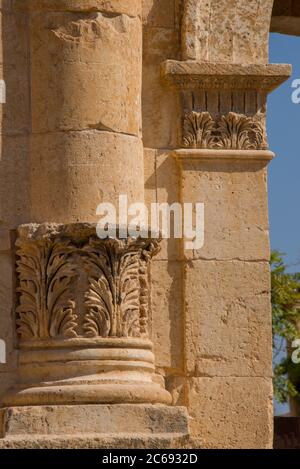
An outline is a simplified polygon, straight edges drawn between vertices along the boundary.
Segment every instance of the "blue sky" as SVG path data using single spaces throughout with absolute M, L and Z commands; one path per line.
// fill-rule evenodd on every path
M 269 96 L 268 105 L 268 130 L 270 149 L 276 153 L 276 159 L 270 164 L 269 175 L 269 199 L 271 244 L 272 248 L 286 253 L 286 260 L 290 271 L 300 271 L 300 218 L 299 214 L 300 192 L 300 106 L 293 103 L 291 97 L 293 90 L 291 84 L 294 79 L 300 79 L 300 37 L 296 37 L 277 34 L 270 34 L 270 63 L 289 63 L 293 65 L 293 75 L 287 82 Z M 288 411 L 288 406 L 282 406 L 275 404 L 275 410 L 278 415 Z
M 269 96 L 268 105 L 268 130 L 270 149 L 275 152 L 277 156 L 270 166 L 269 173 L 269 197 L 271 241 L 272 248 L 284 252 L 291 271 L 300 271 L 300 218 L 299 214 L 300 192 L 300 104 L 294 104 L 291 99 L 292 89 L 291 84 L 294 79 L 300 79 L 300 37 L 296 37 L 277 34 L 270 34 L 270 63 L 289 63 L 293 65 L 293 77 Z

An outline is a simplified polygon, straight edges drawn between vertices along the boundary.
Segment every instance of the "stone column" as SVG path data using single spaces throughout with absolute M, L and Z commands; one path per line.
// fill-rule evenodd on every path
M 32 103 L 31 174 L 31 222 L 51 221 L 65 223 L 81 221 L 96 221 L 96 207 L 102 201 L 117 204 L 119 195 L 126 194 L 129 202 L 144 202 L 143 165 L 143 149 L 141 137 L 141 78 L 142 36 L 140 12 L 141 0 L 115 1 L 109 2 L 101 0 L 88 1 L 68 0 L 23 2 L 29 6 Z
M 119 194 L 128 194 L 128 202 L 143 202 L 144 194 L 142 143 L 141 138 L 141 0 L 110 1 L 94 0 L 29 0 L 17 3 L 19 8 L 28 11 L 30 33 L 31 95 L 31 224 L 21 226 L 17 233 L 16 320 L 20 351 L 19 386 L 5 398 L 5 405 L 27 405 L 97 403 L 169 403 L 171 398 L 155 374 L 154 359 L 149 333 L 151 323 L 148 269 L 151 258 L 157 251 L 159 241 L 148 238 L 131 239 L 125 236 L 103 240 L 97 239 L 95 227 L 97 205 L 103 201 L 117 204 Z

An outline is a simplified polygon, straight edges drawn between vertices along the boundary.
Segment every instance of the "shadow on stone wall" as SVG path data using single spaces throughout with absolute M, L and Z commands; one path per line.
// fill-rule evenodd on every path
M 27 15 L 23 12 L 14 11 L 12 0 L 2 0 L 1 5 L 1 22 L 2 26 L 1 49 L 1 77 L 6 83 L 6 103 L 0 105 L 1 113 L 1 142 L 0 165 L 0 338 L 6 341 L 6 364 L 0 364 L 0 398 L 14 382 L 16 373 L 17 359 L 16 342 L 14 322 L 14 231 L 18 225 L 29 220 L 30 198 L 29 153 L 30 113 L 29 44 L 29 31 Z
M 275 417 L 274 422 L 274 449 L 300 449 L 300 417 Z

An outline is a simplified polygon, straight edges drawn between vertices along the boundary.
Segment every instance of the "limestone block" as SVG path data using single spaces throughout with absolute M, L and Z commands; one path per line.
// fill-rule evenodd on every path
M 156 364 L 158 368 L 173 369 L 182 369 L 183 365 L 183 351 L 182 347 L 183 341 L 182 292 L 182 267 L 180 262 L 153 261 L 151 268 L 151 279 L 152 313 L 153 317 L 152 324 L 152 339 L 154 344 L 156 360 Z
M 79 434 L 73 435 L 35 436 L 19 436 L 0 439 L 0 448 L 3 449 L 91 449 L 97 450 L 102 449 L 112 450 L 113 449 L 131 449 L 135 450 L 139 449 L 143 449 L 147 450 L 152 449 L 172 449 L 176 448 L 180 449 L 189 448 L 194 444 L 194 440 L 190 441 L 189 435 L 173 434 L 151 434 L 147 435 L 140 433 L 136 434 L 124 433 L 119 435 L 95 434 L 85 435 Z M 194 448 L 200 448 L 197 441 Z
M 265 0 L 261 2 L 253 0 L 238 2 L 234 0 L 213 0 L 209 3 L 205 0 L 185 0 L 184 7 L 183 47 L 184 59 L 194 59 L 202 61 L 237 63 L 266 63 L 268 59 L 268 36 L 273 4 L 273 0 Z
M 182 407 L 169 407 L 162 405 L 93 405 L 65 406 L 52 406 L 13 408 L 5 408 L 0 411 L 0 448 L 7 448 L 87 448 L 119 448 L 179 448 L 190 447 L 193 443 L 189 436 L 189 419 L 186 409 Z
M 188 387 L 186 378 L 183 374 L 170 374 L 166 376 L 165 380 L 166 384 L 166 388 L 167 388 L 172 397 L 172 402 L 174 406 L 188 406 Z
M 191 433 L 200 439 L 201 447 L 208 449 L 214 448 L 239 449 L 271 448 L 273 439 L 273 413 L 272 380 L 260 377 L 255 378 L 243 377 L 213 377 L 191 378 L 189 384 L 189 414 L 191 418 Z
M 171 57 L 178 58 L 179 50 L 179 46 L 178 33 L 172 29 L 145 26 L 143 30 L 143 91 L 142 95 L 143 113 L 143 137 L 145 147 L 164 148 L 176 147 L 177 143 L 177 117 L 179 113 L 179 104 L 178 99 L 174 91 L 169 89 L 163 85 L 161 78 L 160 67 L 162 62 Z
M 12 254 L 8 253 L 1 253 L 0 256 L 1 275 L 0 292 L 0 306 L 2 313 L 0 317 L 1 330 L 3 334 L 4 326 L 8 333 L 8 330 L 11 324 L 7 324 L 9 318 L 12 305 L 13 285 L 12 286 L 13 278 L 13 267 L 12 263 L 13 259 Z M 4 319 L 4 312 L 6 317 Z
M 17 351 L 15 348 L 14 321 L 13 310 L 14 306 L 13 297 L 13 258 L 11 254 L 7 253 L 1 253 L 0 256 L 0 339 L 5 341 L 6 355 L 6 363 L 0 363 L 0 373 L 4 372 L 8 373 L 17 367 Z M 0 382 L 0 392 L 3 392 L 3 385 L 4 381 L 3 378 Z
M 210 8 L 210 16 L 208 34 L 209 32 L 209 48 L 208 53 L 210 61 L 231 62 L 233 57 L 233 37 L 234 35 L 233 22 L 235 18 L 237 8 L 235 0 L 212 0 Z M 199 5 L 200 13 L 201 16 L 201 8 Z M 202 4 L 206 3 L 202 0 Z M 220 40 L 221 36 L 223 40 Z
M 34 13 L 31 19 L 31 42 L 32 88 L 35 90 L 32 97 L 32 124 L 34 133 L 62 130 L 99 129 L 138 135 L 140 131 L 141 46 L 141 20 L 123 15 L 108 16 L 104 14 L 91 12 L 79 15 L 74 13 Z
M 185 279 L 186 290 L 185 299 L 186 366 L 189 374 L 200 376 L 263 376 L 272 377 L 271 307 L 270 302 L 270 283 L 269 266 L 267 262 L 215 261 L 194 261 L 186 264 Z
M 128 405 L 98 405 L 58 406 L 11 408 L 2 410 L 6 424 L 6 435 L 10 436 L 26 434 L 33 435 L 41 435 L 87 434 L 104 434 L 132 433 L 155 434 L 174 433 L 189 434 L 189 425 L 187 412 L 184 407 L 176 407 L 148 405 Z
M 185 257 L 190 258 L 216 259 L 225 260 L 233 259 L 250 260 L 269 260 L 269 236 L 266 170 L 264 162 L 230 161 L 215 160 L 191 163 L 183 163 L 182 184 L 182 197 L 185 202 L 194 203 L 204 203 L 205 216 L 204 225 L 205 236 L 204 245 L 201 249 L 193 251 L 185 251 Z
M 17 371 L 16 369 L 9 371 L 2 371 L 2 366 L 0 363 L 0 403 L 2 406 L 2 399 L 3 397 L 7 392 L 15 383 L 17 379 Z M 1 425 L 1 415 L 0 417 L 0 427 Z
M 27 20 L 25 14 L 12 14 L 7 10 L 7 6 L 3 11 L 3 2 L 2 5 L 0 16 L 0 32 L 2 39 L 0 46 L 0 63 L 19 65 L 19 68 L 24 67 L 25 63 L 28 63 L 29 58 L 29 54 L 27 36 L 28 32 L 27 25 Z M 4 5 L 7 4 L 7 0 L 5 0 Z
M 1 228 L 1 221 L 0 223 L 0 253 L 10 251 L 12 246 L 12 239 L 11 234 L 9 230 L 4 228 Z
M 153 149 L 144 149 L 145 190 L 145 199 L 149 215 L 149 221 L 151 218 L 151 211 L 154 206 L 152 204 L 167 204 L 171 205 L 179 201 L 179 169 L 171 153 L 162 151 L 157 151 Z M 179 260 L 181 256 L 180 247 L 180 240 L 175 239 L 171 230 L 171 238 L 162 239 L 161 248 L 156 258 L 160 260 Z M 163 229 L 162 221 L 160 218 L 160 223 L 159 230 Z M 171 216 L 171 229 L 173 226 L 173 220 Z
M 95 214 L 97 207 L 101 202 L 112 203 L 118 208 L 119 195 L 128 194 L 128 202 L 144 202 L 143 171 L 143 152 L 142 145 L 139 139 L 129 136 L 93 130 L 94 131 L 59 133 L 44 135 L 33 135 L 31 141 L 31 151 L 32 157 L 31 174 L 32 182 L 31 189 L 32 211 L 32 221 L 39 222 L 48 221 L 63 222 L 90 221 L 95 222 L 101 218 Z
M 151 219 L 151 211 L 154 206 L 152 204 L 172 204 L 179 201 L 179 169 L 170 152 L 158 151 L 151 149 L 144 149 L 144 161 L 145 183 L 145 202 L 147 206 L 149 217 L 149 224 Z M 179 260 L 181 257 L 180 246 L 181 240 L 175 239 L 171 230 L 171 238 L 163 239 L 160 245 L 162 247 L 156 257 L 157 260 Z M 173 220 L 171 215 L 171 228 L 173 231 Z M 160 225 L 159 229 L 162 230 L 162 222 L 160 219 Z
M 148 26 L 160 28 L 173 29 L 175 28 L 175 23 L 176 19 L 175 16 L 176 10 L 175 8 L 176 0 L 166 0 L 162 1 L 158 0 L 143 0 L 142 3 L 143 23 Z
M 157 150 L 149 148 L 144 148 L 144 175 L 145 197 L 145 203 L 150 213 L 151 210 L 151 204 L 157 202 L 157 193 L 156 170 L 156 158 Z
M 233 63 L 268 63 L 268 57 L 269 28 L 271 17 L 273 1 L 267 0 L 258 3 L 254 0 L 252 0 L 245 2 L 239 2 L 238 9 L 233 27 L 234 36 L 233 37 Z
M 170 208 L 174 204 L 180 203 L 180 173 L 179 168 L 171 153 L 166 151 L 161 150 L 157 152 L 156 161 L 156 173 L 157 195 L 157 203 L 162 204 L 169 204 Z M 175 219 L 171 211 L 171 225 L 170 238 L 164 239 L 161 245 L 161 250 L 157 257 L 157 260 L 181 260 L 181 247 L 182 239 L 174 237 L 174 223 L 181 223 Z M 161 229 L 163 226 L 161 221 L 161 223 Z
M 29 88 L 28 69 L 26 64 L 19 63 L 13 64 L 8 63 L 0 66 L 0 79 L 5 80 L 6 90 L 6 104 L 0 104 L 0 117 L 1 133 L 4 135 L 24 135 L 28 134 L 30 126 L 29 111 Z
M 1 135 L 1 144 L 2 150 L 0 158 L 0 225 L 5 228 L 16 228 L 18 224 L 22 223 L 28 220 L 29 202 L 29 174 L 28 161 L 29 157 L 28 142 L 28 138 L 24 136 L 7 136 Z
M 211 8 L 210 2 L 202 2 L 204 1 L 197 2 L 194 0 L 184 0 L 184 6 L 182 22 L 182 57 L 184 61 L 189 59 L 194 60 L 198 59 L 204 62 L 209 59 L 208 53 L 209 49 L 208 45 Z

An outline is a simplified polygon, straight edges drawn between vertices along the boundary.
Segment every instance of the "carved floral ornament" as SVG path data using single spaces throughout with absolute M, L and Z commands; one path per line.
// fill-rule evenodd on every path
M 264 127 L 259 118 L 249 117 L 244 115 L 231 112 L 214 120 L 209 112 L 200 112 L 192 111 L 185 113 L 183 120 L 183 146 L 188 148 L 211 149 L 225 149 L 248 150 L 264 150 L 268 148 Z
M 60 230 L 59 233 L 33 237 L 19 237 L 16 243 L 17 249 L 17 277 L 18 283 L 17 292 L 18 296 L 16 310 L 17 331 L 21 341 L 85 337 L 148 337 L 149 309 L 148 268 L 150 259 L 158 250 L 159 240 L 145 239 L 111 239 L 101 240 L 94 234 L 83 241 L 72 237 Z

